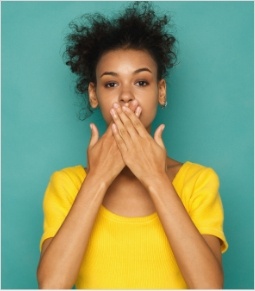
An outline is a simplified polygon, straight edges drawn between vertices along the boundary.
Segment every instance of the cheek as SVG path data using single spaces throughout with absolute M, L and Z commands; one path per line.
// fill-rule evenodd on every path
M 145 105 L 141 106 L 142 108 L 142 114 L 140 120 L 141 118 L 141 121 L 144 125 L 146 127 L 150 126 L 154 119 L 155 119 L 157 111 L 158 105 L 158 103 L 157 102 L 153 102 L 149 104 L 143 104 Z
M 99 110 L 100 110 L 103 117 L 106 123 L 109 124 L 111 122 L 112 118 L 110 112 L 111 107 L 112 105 L 110 101 L 109 103 L 109 96 L 105 95 L 100 88 L 101 87 L 97 87 L 96 92 L 97 97 L 98 101 Z
M 104 119 L 107 124 L 109 124 L 112 120 L 111 114 L 110 114 L 109 110 L 102 110 L 101 108 L 101 112 Z
M 99 103 L 99 108 L 106 123 L 108 124 L 112 121 L 112 117 L 110 113 L 110 110 L 112 107 L 111 103 L 110 105 L 108 104 Z

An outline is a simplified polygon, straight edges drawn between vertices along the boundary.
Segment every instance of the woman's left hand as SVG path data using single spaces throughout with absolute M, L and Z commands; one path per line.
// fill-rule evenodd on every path
M 112 126 L 113 133 L 117 144 L 125 163 L 137 178 L 144 184 L 148 186 L 152 180 L 166 173 L 166 150 L 162 138 L 162 133 L 165 127 L 162 123 L 156 130 L 153 139 L 139 119 L 129 108 L 124 106 L 121 108 L 118 104 L 114 104 L 114 108 L 111 109 L 111 113 L 114 122 Z

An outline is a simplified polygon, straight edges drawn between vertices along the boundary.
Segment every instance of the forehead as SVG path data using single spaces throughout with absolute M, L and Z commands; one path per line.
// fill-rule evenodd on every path
M 133 73 L 131 72 L 136 70 L 142 68 L 147 68 L 151 70 L 155 75 L 157 72 L 157 65 L 152 56 L 148 52 L 143 50 L 125 49 L 118 49 L 112 50 L 107 52 L 102 55 L 98 62 L 96 70 L 98 75 L 99 74 L 106 70 L 109 71 L 113 71 L 117 73 L 120 72 Z

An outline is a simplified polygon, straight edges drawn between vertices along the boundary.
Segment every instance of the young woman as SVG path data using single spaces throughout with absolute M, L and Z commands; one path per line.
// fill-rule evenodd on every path
M 82 25 L 73 25 L 74 31 L 69 36 L 67 50 L 68 59 L 67 63 L 79 77 L 77 87 L 82 94 L 88 91 L 89 104 L 93 108 L 99 107 L 108 126 L 104 135 L 100 138 L 96 125 L 91 123 L 91 138 L 88 148 L 88 164 L 86 169 L 80 165 L 64 169 L 53 174 L 44 198 L 44 232 L 41 242 L 41 255 L 37 274 L 40 288 L 71 288 L 74 284 L 77 288 L 90 289 L 166 289 L 189 288 L 223 288 L 223 278 L 221 253 L 227 249 L 227 243 L 222 229 L 223 219 L 223 209 L 218 191 L 219 183 L 216 173 L 210 168 L 190 162 L 180 163 L 167 156 L 162 136 L 164 125 L 159 125 L 152 138 L 151 126 L 156 114 L 158 104 L 164 107 L 166 103 L 166 83 L 164 79 L 168 69 L 174 65 L 175 57 L 174 48 L 175 38 L 165 29 L 168 22 L 167 16 L 157 16 L 149 4 L 138 2 L 129 7 L 121 14 L 110 20 L 100 15 L 86 16 Z

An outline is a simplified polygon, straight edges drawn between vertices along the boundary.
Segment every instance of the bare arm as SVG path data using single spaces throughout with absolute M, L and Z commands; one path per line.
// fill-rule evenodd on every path
M 98 210 L 102 202 L 106 187 L 103 183 L 99 184 L 97 179 L 88 175 L 78 194 L 76 199 L 70 211 L 61 227 L 55 237 L 47 240 L 43 243 L 41 258 L 39 263 L 37 275 L 38 277 L 39 288 L 50 289 L 57 289 L 72 288 L 76 280 L 82 260 L 89 238 Z
M 110 125 L 105 133 L 99 140 L 99 132 L 94 124 L 91 128 L 92 132 L 91 139 L 88 149 L 88 165 L 89 167 L 87 176 L 81 187 L 71 208 L 62 225 L 55 236 L 44 241 L 42 248 L 41 256 L 38 267 L 37 272 L 38 283 L 40 288 L 49 289 L 58 289 L 71 288 L 75 283 L 90 236 L 99 208 L 102 203 L 105 193 L 112 182 L 125 166 L 124 162 L 115 141 L 111 129 Z M 131 110 L 135 112 L 136 116 L 139 117 L 138 102 L 133 102 L 130 106 Z
M 182 274 L 189 288 L 222 288 L 223 282 L 223 275 L 221 263 L 221 256 L 219 239 L 213 236 L 202 236 L 199 232 L 189 216 L 166 173 L 166 151 L 161 136 L 165 126 L 160 126 L 155 133 L 154 139 L 151 137 L 141 123 L 130 110 L 126 109 L 117 108 L 112 114 L 114 122 L 112 129 L 124 161 L 134 174 L 143 184 L 148 191 L 153 201 L 162 224 Z
M 42 248 L 42 253 L 38 267 L 37 276 L 40 289 L 41 288 L 53 289 L 72 288 L 76 280 L 88 242 L 93 225 L 104 196 L 108 187 L 123 168 L 124 164 L 116 144 L 112 135 L 111 130 L 108 129 L 104 136 L 100 139 L 96 128 L 93 124 L 92 129 L 92 136 L 88 150 L 89 172 L 81 187 L 71 208 L 62 225 L 55 236 L 45 241 Z M 115 155 L 115 159 L 111 158 Z
M 189 288 L 194 289 L 221 289 L 223 286 L 223 275 L 221 261 L 221 257 L 220 240 L 213 236 L 208 235 L 202 236 L 193 223 L 167 176 L 154 177 L 148 185 L 149 192 L 153 200 L 168 239 L 182 274 Z

